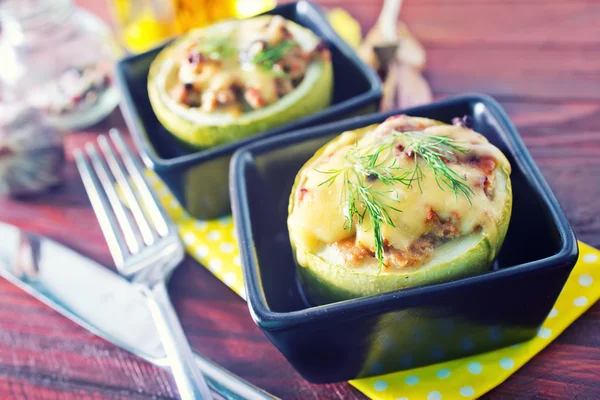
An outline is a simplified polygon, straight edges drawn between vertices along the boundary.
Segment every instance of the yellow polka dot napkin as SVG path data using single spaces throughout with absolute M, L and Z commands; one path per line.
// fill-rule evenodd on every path
M 497 386 L 545 347 L 600 298 L 600 251 L 580 242 L 580 258 L 552 310 L 535 338 L 527 342 L 486 353 L 433 365 L 349 382 L 370 398 L 378 400 L 429 400 L 468 399 L 477 398 Z M 245 300 L 242 271 L 233 222 L 230 216 L 210 221 L 195 220 L 187 214 L 166 187 L 153 173 L 149 172 L 148 176 L 161 201 L 179 228 L 182 240 L 188 253 Z

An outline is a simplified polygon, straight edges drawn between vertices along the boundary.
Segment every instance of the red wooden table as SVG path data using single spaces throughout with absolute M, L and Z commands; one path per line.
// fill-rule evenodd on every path
M 600 248 L 600 22 L 600 2 L 591 0 L 407 0 L 402 11 L 403 18 L 428 50 L 427 75 L 437 97 L 463 92 L 478 91 L 493 95 L 506 108 L 563 207 L 580 240 Z M 92 335 L 5 281 L 0 280 L 0 399 L 177 399 L 175 387 L 169 374 Z M 311 385 L 300 377 L 252 323 L 245 303 L 203 268 L 190 259 L 176 273 L 170 287 L 176 306 L 193 346 L 201 353 L 248 380 L 282 398 L 309 399 L 362 398 L 361 394 L 347 384 Z M 600 306 L 596 305 L 570 327 L 552 344 L 486 397 L 492 399 L 600 399 Z M 107 248 L 71 160 L 66 169 L 66 180 L 63 186 L 48 194 L 27 202 L 0 201 L 0 219 L 52 237 L 106 264 L 111 264 Z M 343 6 L 359 18 L 365 29 L 377 18 L 381 0 L 320 1 L 324 6 Z M 66 147 L 72 149 L 113 126 L 125 128 L 118 110 L 106 121 L 90 130 L 69 135 Z M 109 17 L 104 1 L 80 0 L 80 4 L 92 10 L 108 21 Z

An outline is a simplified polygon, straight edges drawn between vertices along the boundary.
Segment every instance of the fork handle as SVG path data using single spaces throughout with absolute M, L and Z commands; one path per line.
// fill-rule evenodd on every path
M 150 309 L 166 354 L 181 398 L 185 400 L 207 400 L 212 398 L 206 382 L 196 363 L 191 349 L 177 315 L 171 303 L 165 283 L 161 281 L 146 293 Z

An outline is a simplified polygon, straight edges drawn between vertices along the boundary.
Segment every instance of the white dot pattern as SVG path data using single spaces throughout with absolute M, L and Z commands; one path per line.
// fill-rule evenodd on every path
M 222 261 L 219 259 L 212 259 L 209 263 L 208 268 L 213 272 L 217 272 L 221 270 L 222 266 Z
M 470 397 L 474 396 L 475 393 L 473 388 L 469 386 L 464 386 L 460 388 L 459 393 L 464 397 Z
M 431 391 L 433 392 L 429 392 L 427 396 L 427 400 L 442 400 L 442 394 L 438 391 Z
M 581 274 L 578 279 L 579 284 L 584 287 L 588 287 L 592 285 L 593 283 L 593 279 L 591 275 L 587 274 Z
M 233 286 L 236 282 L 237 281 L 237 277 L 235 273 L 231 272 L 228 273 L 224 275 L 224 280 L 225 284 L 229 286 Z
M 187 245 L 192 245 L 196 241 L 196 237 L 193 233 L 189 232 L 183 235 L 183 242 Z
M 207 256 L 209 254 L 209 250 L 207 246 L 202 245 L 197 247 L 196 248 L 195 253 L 197 257 L 203 258 Z
M 537 336 L 544 339 L 550 338 L 552 334 L 552 330 L 549 328 L 541 328 L 538 332 Z
M 235 246 L 232 243 L 226 242 L 222 243 L 221 242 L 220 249 L 221 251 L 225 253 L 231 253 L 235 250 Z
M 195 227 L 200 230 L 206 230 L 208 226 L 208 223 L 205 221 L 196 221 L 195 223 Z
M 580 307 L 585 306 L 588 302 L 588 301 L 587 297 L 583 296 L 580 296 L 576 298 L 573 303 L 574 305 Z
M 379 380 L 375 382 L 374 387 L 375 390 L 380 392 L 385 390 L 388 388 L 388 384 L 387 382 L 382 380 Z
M 451 371 L 448 369 L 445 368 L 441 369 L 436 372 L 436 376 L 441 379 L 443 379 L 447 378 L 451 375 Z
M 419 381 L 419 377 L 417 376 L 412 375 L 407 377 L 406 376 L 405 383 L 410 386 L 416 385 Z
M 482 372 L 482 365 L 478 362 L 470 362 L 467 367 L 469 372 L 472 374 L 478 375 L 479 374 Z
M 220 239 L 221 235 L 219 231 L 215 230 L 208 232 L 207 238 L 212 241 L 216 241 Z
M 504 358 L 502 358 L 499 362 L 500 365 L 503 369 L 508 370 L 512 369 L 514 366 L 514 362 L 512 358 L 506 357 Z

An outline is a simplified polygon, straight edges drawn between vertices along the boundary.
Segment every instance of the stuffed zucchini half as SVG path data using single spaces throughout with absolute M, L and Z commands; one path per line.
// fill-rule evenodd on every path
M 483 136 L 469 128 L 458 118 L 454 124 L 445 124 L 434 120 L 400 115 L 389 118 L 383 123 L 343 133 L 322 147 L 301 169 L 296 177 L 289 201 L 288 229 L 297 264 L 299 277 L 310 300 L 316 305 L 457 279 L 482 273 L 489 270 L 505 238 L 512 210 L 511 165 L 503 153 Z
M 333 76 L 330 53 L 326 45 L 311 31 L 279 16 L 262 16 L 243 20 L 229 20 L 189 32 L 162 50 L 151 64 L 148 77 L 148 90 L 150 102 L 157 117 L 167 130 L 193 149 L 201 149 L 229 143 L 271 129 L 317 112 L 329 106 L 332 98 Z

